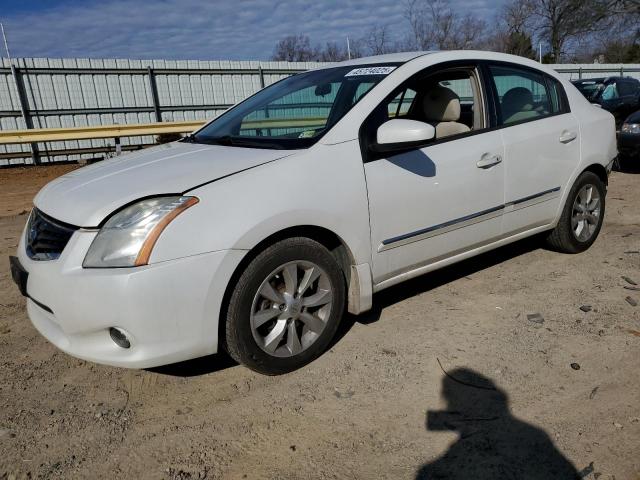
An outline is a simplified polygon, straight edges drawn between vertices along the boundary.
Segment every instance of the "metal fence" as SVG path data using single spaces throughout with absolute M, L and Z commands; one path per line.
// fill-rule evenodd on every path
M 315 62 L 200 61 L 67 59 L 13 59 L 13 65 L 3 58 L 0 62 L 0 130 L 36 128 L 77 127 L 99 125 L 130 124 L 186 120 L 206 120 L 216 116 L 229 107 L 265 86 L 294 73 L 316 67 Z M 88 140 L 0 146 L 0 166 L 77 160 L 99 156 L 114 149 L 113 140 L 109 139 Z M 154 136 L 122 138 L 122 149 L 127 150 L 154 143 Z
M 0 60 L 0 130 L 150 123 L 154 122 L 209 119 L 263 87 L 291 74 L 319 66 L 312 62 L 198 61 L 79 59 L 14 59 L 12 66 L 7 59 Z M 110 139 L 46 142 L 18 145 L 0 145 L 0 166 L 67 161 L 98 157 L 114 150 L 114 141 Z M 640 77 L 640 65 L 585 64 L 581 65 L 554 65 L 556 70 L 571 79 L 618 75 Z M 156 142 L 153 136 L 122 138 L 122 150 L 136 149 Z

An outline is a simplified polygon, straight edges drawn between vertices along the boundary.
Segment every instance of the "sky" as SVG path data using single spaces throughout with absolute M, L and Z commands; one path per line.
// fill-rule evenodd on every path
M 313 44 L 361 37 L 374 25 L 386 25 L 392 34 L 401 38 L 409 26 L 404 18 L 405 0 L 317 0 L 312 2 L 300 0 L 237 0 L 231 1 L 205 0 L 0 0 L 0 22 L 4 23 L 12 57 L 175 59 L 214 60 L 269 60 L 278 40 L 289 34 L 309 35 Z M 449 0 L 453 6 L 459 6 L 461 12 L 487 19 L 492 17 L 501 1 L 483 0 Z

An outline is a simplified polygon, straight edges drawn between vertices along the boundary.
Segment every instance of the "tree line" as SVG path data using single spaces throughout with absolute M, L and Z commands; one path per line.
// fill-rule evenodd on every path
M 493 19 L 485 20 L 467 12 L 463 13 L 453 8 L 447 0 L 406 0 L 404 5 L 405 33 L 399 34 L 386 24 L 373 25 L 364 36 L 345 38 L 335 41 L 314 45 L 309 37 L 303 34 L 287 35 L 276 44 L 272 59 L 291 61 L 319 61 L 328 62 L 401 51 L 471 49 L 498 51 L 538 59 L 538 45 L 542 46 L 544 63 L 576 62 L 581 63 L 640 63 L 640 0 L 508 0 L 496 13 Z

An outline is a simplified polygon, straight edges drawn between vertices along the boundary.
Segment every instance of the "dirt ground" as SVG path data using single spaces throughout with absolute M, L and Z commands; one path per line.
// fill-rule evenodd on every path
M 586 479 L 640 480 L 640 305 L 640 293 L 628 281 L 640 282 L 640 174 L 612 174 L 604 227 L 595 245 L 587 253 L 571 256 L 540 249 L 539 239 L 521 242 L 384 291 L 374 297 L 374 310 L 361 317 L 347 317 L 339 339 L 324 356 L 300 371 L 277 377 L 260 376 L 219 355 L 148 371 L 127 370 L 91 364 L 63 354 L 38 335 L 25 314 L 25 303 L 10 279 L 7 256 L 15 251 L 32 194 L 48 179 L 72 167 L 0 172 L 0 478 L 286 479 L 519 478 L 570 478 L 574 468 Z
M 36 193 L 49 181 L 74 169 L 79 168 L 79 164 L 65 164 L 42 167 L 26 167 L 8 168 L 0 169 L 0 217 L 23 214 L 25 214 L 32 208 L 32 200 Z

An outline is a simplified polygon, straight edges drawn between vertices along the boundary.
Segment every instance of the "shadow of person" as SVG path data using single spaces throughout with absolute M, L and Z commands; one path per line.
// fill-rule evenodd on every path
M 442 394 L 447 402 L 447 411 L 427 411 L 426 429 L 432 431 L 455 431 L 460 437 L 441 457 L 421 467 L 415 479 L 473 479 L 477 480 L 522 479 L 559 480 L 580 478 L 576 468 L 557 449 L 544 431 L 514 417 L 509 412 L 507 394 L 495 386 L 491 380 L 470 369 L 457 369 L 447 374 L 443 381 Z

